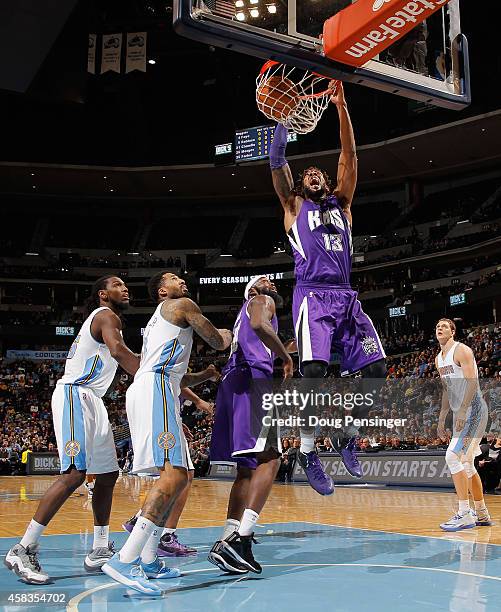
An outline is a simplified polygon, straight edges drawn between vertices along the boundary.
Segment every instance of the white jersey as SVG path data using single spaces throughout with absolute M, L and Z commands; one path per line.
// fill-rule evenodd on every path
M 193 332 L 192 327 L 181 328 L 167 321 L 161 313 L 162 302 L 155 310 L 144 331 L 140 365 L 135 377 L 135 382 L 146 373 L 151 372 L 169 376 L 179 386 L 180 381 L 187 370 L 192 346 Z
M 440 376 L 446 385 L 449 404 L 452 411 L 456 412 L 460 409 L 467 387 L 467 381 L 464 376 L 463 369 L 454 362 L 454 354 L 459 342 L 456 342 L 451 346 L 444 359 L 440 350 L 437 359 L 438 369 Z M 477 378 L 478 391 L 472 401 L 478 396 L 481 400 L 480 389 L 478 382 L 478 373 L 476 361 L 474 360 L 475 374 Z
M 99 397 L 103 396 L 110 386 L 115 376 L 118 365 L 117 361 L 112 357 L 106 344 L 97 342 L 91 335 L 91 324 L 95 315 L 108 307 L 101 307 L 94 310 L 84 322 L 67 355 L 64 374 L 57 384 L 62 385 L 69 384 L 88 387 Z

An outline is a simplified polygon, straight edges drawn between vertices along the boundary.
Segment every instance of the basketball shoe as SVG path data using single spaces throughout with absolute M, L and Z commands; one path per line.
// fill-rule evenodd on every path
M 446 523 L 440 524 L 440 528 L 445 531 L 453 532 L 461 530 L 466 529 L 472 528 L 476 526 L 476 520 L 471 510 L 467 510 L 466 512 L 462 513 L 457 513 L 450 519 Z
M 331 495 L 334 491 L 334 485 L 332 479 L 325 472 L 322 464 L 315 450 L 305 453 L 298 451 L 297 458 L 304 471 L 310 485 L 317 492 L 322 495 Z
M 30 584 L 47 584 L 51 578 L 41 568 L 38 558 L 38 552 L 39 548 L 37 544 L 30 545 L 25 548 L 20 544 L 15 544 L 8 552 L 4 560 L 4 565 L 9 569 L 16 573 L 20 577 L 23 582 Z
M 225 552 L 242 566 L 253 572 L 258 574 L 262 572 L 262 568 L 258 562 L 254 558 L 252 551 L 252 542 L 257 543 L 252 534 L 247 536 L 242 536 L 236 531 L 221 542 L 221 547 Z
M 489 526 L 493 525 L 492 520 L 486 507 L 485 510 L 481 510 L 477 512 L 473 510 L 472 511 L 473 516 L 475 520 L 477 526 Z
M 208 558 L 209 562 L 218 567 L 222 571 L 229 574 L 243 574 L 248 573 L 249 570 L 223 549 L 221 540 L 217 540 L 214 544 L 209 553 Z
M 362 472 L 361 468 L 356 452 L 356 438 L 354 437 L 349 440 L 346 446 L 339 451 L 343 463 L 346 469 L 350 475 L 356 478 L 362 478 Z
M 115 554 L 114 543 L 110 542 L 107 547 L 99 547 L 91 550 L 84 560 L 84 566 L 87 571 L 91 572 L 102 568 L 103 565 Z
M 153 596 L 157 596 L 162 594 L 162 590 L 150 581 L 144 572 L 140 564 L 140 557 L 132 562 L 126 563 L 121 561 L 117 552 L 108 562 L 103 565 L 102 571 L 110 577 L 121 584 L 142 593 Z

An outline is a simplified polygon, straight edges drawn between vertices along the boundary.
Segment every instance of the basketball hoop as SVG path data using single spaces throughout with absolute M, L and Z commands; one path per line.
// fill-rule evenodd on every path
M 338 82 L 318 74 L 295 67 L 290 67 L 271 60 L 264 64 L 256 80 L 256 99 L 258 108 L 267 118 L 277 121 L 297 133 L 305 134 L 314 130 L 318 122 L 329 103 L 330 98 L 335 91 Z

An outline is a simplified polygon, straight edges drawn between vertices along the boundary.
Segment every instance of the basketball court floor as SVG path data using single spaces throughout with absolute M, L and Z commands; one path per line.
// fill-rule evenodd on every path
M 501 497 L 488 496 L 487 502 L 496 524 L 452 534 L 443 533 L 437 525 L 452 515 L 456 501 L 452 492 L 412 490 L 378 489 L 362 485 L 338 487 L 334 495 L 327 498 L 319 496 L 307 485 L 275 485 L 268 505 L 262 513 L 256 535 L 255 556 L 263 565 L 262 575 L 225 576 L 205 559 L 208 551 L 221 532 L 231 482 L 196 480 L 180 523 L 179 538 L 199 550 L 197 557 L 169 560 L 169 564 L 182 569 L 183 575 L 180 579 L 164 581 L 164 596 L 153 599 L 124 588 L 102 574 L 88 574 L 83 567 L 83 560 L 92 543 L 92 509 L 87 496 L 73 496 L 55 518 L 42 538 L 41 562 L 53 579 L 52 584 L 41 586 L 26 585 L 7 569 L 0 568 L 0 610 L 39 609 L 83 611 L 111 611 L 142 607 L 147 610 L 220 611 L 283 612 L 293 610 L 377 611 L 396 609 L 400 611 L 437 610 L 480 612 L 501 609 L 501 532 L 496 521 L 501 514 Z M 3 509 L 0 527 L 0 551 L 3 556 L 23 532 L 41 496 L 55 477 L 0 477 L 0 499 Z M 122 476 L 117 485 L 111 521 L 112 539 L 119 548 L 127 538 L 120 524 L 139 508 L 151 484 L 151 479 Z M 49 594 L 56 594 L 57 603 L 48 603 Z

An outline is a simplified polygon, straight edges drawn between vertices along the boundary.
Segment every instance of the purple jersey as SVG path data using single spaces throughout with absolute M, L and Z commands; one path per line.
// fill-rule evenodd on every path
M 288 237 L 293 249 L 296 283 L 300 285 L 311 284 L 327 284 L 331 286 L 350 287 L 350 281 L 352 250 L 351 228 L 335 196 L 330 196 L 320 204 L 316 204 L 309 200 L 304 200 L 298 216 L 288 233 Z
M 253 298 L 244 303 L 237 317 L 233 330 L 233 340 L 229 359 L 223 370 L 223 374 L 235 367 L 245 365 L 258 369 L 272 375 L 273 371 L 274 354 L 270 350 L 258 337 L 250 324 L 250 316 L 247 309 L 250 302 Z M 271 324 L 276 333 L 278 330 L 278 324 L 277 317 L 274 315 L 271 321 Z

